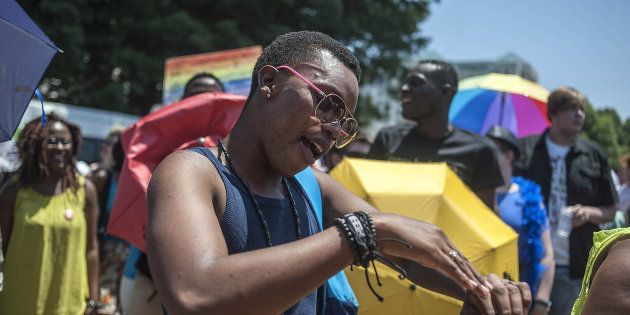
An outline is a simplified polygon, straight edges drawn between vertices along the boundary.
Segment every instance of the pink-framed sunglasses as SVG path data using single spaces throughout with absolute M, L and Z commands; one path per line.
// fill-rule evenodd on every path
M 302 75 L 288 65 L 273 67 L 278 70 L 285 69 L 302 80 L 314 91 L 315 91 L 319 101 L 315 107 L 315 117 L 324 124 L 328 124 L 339 129 L 339 136 L 334 143 L 337 148 L 341 148 L 348 144 L 355 138 L 358 131 L 358 124 L 356 120 L 341 97 L 335 93 L 327 94 L 325 93 Z

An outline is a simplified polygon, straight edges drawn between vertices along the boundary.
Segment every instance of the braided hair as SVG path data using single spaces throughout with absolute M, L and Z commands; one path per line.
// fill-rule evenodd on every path
M 31 186 L 39 179 L 48 177 L 50 174 L 48 167 L 48 159 L 46 153 L 46 149 L 50 126 L 56 122 L 64 124 L 70 131 L 72 138 L 72 158 L 64 168 L 62 181 L 76 192 L 79 187 L 79 185 L 75 170 L 74 156 L 78 153 L 79 148 L 82 142 L 81 132 L 78 126 L 68 122 L 54 113 L 47 114 L 47 115 L 47 122 L 46 126 L 42 125 L 41 118 L 37 118 L 27 123 L 21 132 L 17 143 L 22 164 L 18 172 L 18 179 L 21 186 Z

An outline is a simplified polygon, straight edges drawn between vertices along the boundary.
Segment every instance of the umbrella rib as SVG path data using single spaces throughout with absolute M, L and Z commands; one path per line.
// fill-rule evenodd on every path
M 0 17 L 0 20 L 9 26 L 38 40 L 55 50 L 62 53 L 64 51 L 57 47 L 53 44 L 38 37 L 27 30 L 17 25 L 12 23 L 9 21 L 5 19 Z

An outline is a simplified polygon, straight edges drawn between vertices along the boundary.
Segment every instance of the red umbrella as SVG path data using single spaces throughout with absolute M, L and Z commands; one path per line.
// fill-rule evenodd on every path
M 146 116 L 124 131 L 121 137 L 122 144 L 126 157 L 120 177 L 117 191 L 109 221 L 108 232 L 113 235 L 126 240 L 142 250 L 145 250 L 146 242 L 145 234 L 148 215 L 146 196 L 147 187 L 153 171 L 166 156 L 174 151 L 202 145 L 210 147 L 216 145 L 218 139 L 227 136 L 240 114 L 246 100 L 244 96 L 221 93 L 203 93 L 172 104 Z

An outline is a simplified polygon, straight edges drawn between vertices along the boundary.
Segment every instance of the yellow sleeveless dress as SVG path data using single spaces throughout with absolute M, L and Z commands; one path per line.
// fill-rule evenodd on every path
M 604 230 L 595 232 L 593 238 L 594 244 L 590 250 L 584 277 L 583 278 L 581 291 L 572 309 L 572 315 L 577 315 L 581 314 L 588 295 L 591 283 L 591 277 L 594 266 L 599 257 L 604 253 L 615 243 L 620 240 L 629 239 L 630 237 L 630 228 L 616 228 L 618 229 Z
M 30 315 L 35 314 L 83 315 L 86 305 L 86 300 L 89 296 L 87 270 L 86 248 L 87 236 L 87 226 L 85 214 L 85 202 L 84 177 L 79 177 L 80 187 L 75 195 L 71 188 L 58 195 L 50 196 L 39 194 L 31 188 L 23 188 L 18 191 L 14 208 L 13 226 L 4 263 L 4 289 L 0 294 L 0 314 Z

